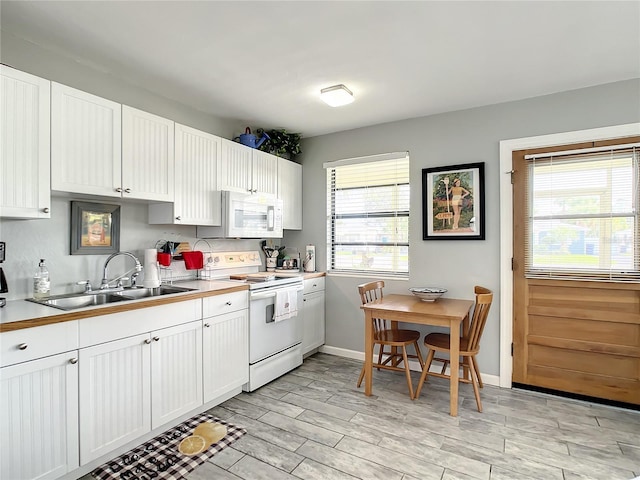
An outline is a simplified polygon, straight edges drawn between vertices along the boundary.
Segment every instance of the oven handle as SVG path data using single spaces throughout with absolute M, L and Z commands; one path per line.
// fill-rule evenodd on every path
M 264 299 L 275 298 L 276 294 L 277 293 L 273 290 L 269 291 L 271 292 L 265 293 L 251 293 L 250 296 L 250 300 L 259 300 Z M 301 287 L 296 289 L 296 293 L 297 293 L 303 290 L 303 287 Z
M 277 295 L 276 294 L 275 292 L 271 293 L 262 294 L 258 293 L 252 293 L 250 299 L 253 300 L 257 300 L 264 299 L 273 298 Z

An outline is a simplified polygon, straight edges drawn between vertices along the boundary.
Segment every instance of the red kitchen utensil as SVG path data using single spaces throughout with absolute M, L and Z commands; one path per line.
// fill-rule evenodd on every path
M 191 251 L 187 252 L 181 252 L 185 263 L 185 267 L 187 270 L 200 269 L 204 268 L 204 257 L 202 251 Z
M 171 265 L 171 254 L 169 253 L 164 253 L 161 252 L 157 253 L 157 259 L 160 265 L 165 266 L 167 267 Z

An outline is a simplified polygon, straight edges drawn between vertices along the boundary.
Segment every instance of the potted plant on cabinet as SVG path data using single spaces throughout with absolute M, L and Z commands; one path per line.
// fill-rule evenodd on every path
M 290 133 L 283 129 L 274 129 L 266 131 L 266 133 L 270 138 L 260 146 L 259 149 L 283 158 L 292 159 L 301 152 L 300 144 L 301 134 L 299 133 Z M 262 136 L 265 131 L 264 129 L 257 129 L 258 136 Z

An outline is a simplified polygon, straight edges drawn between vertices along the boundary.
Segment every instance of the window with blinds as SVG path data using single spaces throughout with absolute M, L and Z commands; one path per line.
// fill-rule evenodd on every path
M 640 230 L 638 206 L 639 202 L 639 144 L 634 144 L 527 156 L 527 180 L 528 218 L 525 235 L 525 276 L 529 278 L 564 278 L 584 280 L 640 282 L 640 261 L 639 246 Z
M 408 249 L 409 211 L 410 201 L 409 158 L 407 152 L 402 152 L 336 161 L 324 164 L 327 171 L 327 198 L 328 268 L 330 272 L 360 273 L 368 275 L 375 274 L 408 277 L 409 266 Z

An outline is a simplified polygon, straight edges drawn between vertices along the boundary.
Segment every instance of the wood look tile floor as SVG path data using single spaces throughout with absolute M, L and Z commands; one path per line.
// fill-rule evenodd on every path
M 355 386 L 362 362 L 324 354 L 314 354 L 302 366 L 254 392 L 241 394 L 209 411 L 216 416 L 247 428 L 248 434 L 191 473 L 187 480 L 238 479 L 256 480 L 305 479 L 463 480 L 470 479 L 515 480 L 533 479 L 538 480 L 629 480 L 640 475 L 640 412 L 598 405 L 529 392 L 486 386 L 481 391 L 484 413 L 477 412 L 471 385 L 461 385 L 459 417 L 449 417 L 448 380 L 430 378 L 417 401 L 409 400 L 404 374 L 374 370 L 374 396 L 367 397 Z M 414 386 L 419 378 L 415 372 Z

